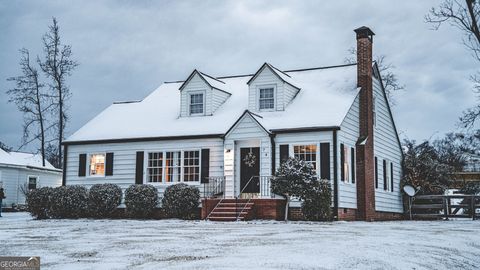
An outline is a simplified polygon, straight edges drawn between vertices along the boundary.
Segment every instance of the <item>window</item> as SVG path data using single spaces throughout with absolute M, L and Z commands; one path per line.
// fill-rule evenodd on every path
M 384 186 L 384 190 L 386 191 L 390 190 L 390 166 L 388 166 L 388 162 L 389 163 L 387 160 L 383 160 L 383 168 Z
M 165 182 L 180 182 L 181 168 L 181 153 L 180 151 L 177 151 L 173 152 L 166 152 L 165 167 Z
M 393 168 L 393 164 L 394 163 L 390 162 L 390 180 L 391 184 L 390 187 L 390 191 L 392 191 L 393 193 L 394 189 L 394 183 Z
M 343 164 L 343 170 L 344 170 L 342 175 L 344 176 L 344 182 L 350 182 L 350 163 L 349 152 L 349 148 L 347 147 L 343 147 L 343 157 L 344 155 Z
M 199 182 L 201 174 L 201 162 L 200 160 L 201 156 L 199 150 L 190 150 L 186 151 L 174 151 L 152 152 L 148 153 L 146 167 L 146 181 L 152 183 L 174 183 L 183 181 L 184 182 Z
M 262 110 L 274 109 L 274 88 L 272 87 L 268 88 L 260 88 L 259 91 L 259 109 Z
M 37 188 L 37 183 L 38 177 L 36 176 L 28 176 L 28 190 L 32 190 Z
M 92 176 L 104 176 L 105 172 L 105 154 L 93 154 L 91 155 L 90 156 L 90 165 L 89 169 L 91 177 Z
M 374 95 L 372 105 L 372 114 L 373 122 L 373 126 L 376 126 L 377 119 L 376 118 L 376 98 Z
M 301 159 L 312 165 L 316 172 L 317 166 L 317 145 L 312 144 L 314 145 L 298 145 L 293 147 L 294 157 Z
M 153 153 L 148 153 L 147 174 L 147 181 L 152 183 L 161 182 L 162 182 L 163 176 L 163 153 L 161 152 L 151 152 Z
M 200 180 L 200 155 L 199 151 L 185 151 L 184 153 L 183 164 L 184 180 L 185 182 L 198 181 Z
M 190 115 L 204 114 L 204 94 L 202 93 L 192 93 L 194 94 L 190 94 Z

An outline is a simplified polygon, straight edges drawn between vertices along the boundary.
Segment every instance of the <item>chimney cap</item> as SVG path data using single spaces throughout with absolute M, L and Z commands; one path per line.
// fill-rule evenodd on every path
M 374 34 L 374 33 L 369 27 L 363 26 L 354 30 L 357 35 L 357 39 L 362 38 L 367 38 L 372 39 Z

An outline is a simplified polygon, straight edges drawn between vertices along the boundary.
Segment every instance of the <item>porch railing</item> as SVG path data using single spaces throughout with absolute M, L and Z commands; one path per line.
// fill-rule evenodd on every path
M 203 184 L 203 191 L 204 189 L 203 196 L 205 198 L 224 198 L 225 196 L 225 178 L 224 176 L 221 176 L 217 177 L 208 177 L 208 183 Z

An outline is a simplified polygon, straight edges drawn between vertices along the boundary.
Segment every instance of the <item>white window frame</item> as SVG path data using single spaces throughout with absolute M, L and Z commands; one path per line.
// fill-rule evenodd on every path
M 315 160 L 316 164 L 316 168 L 315 170 L 318 177 L 320 174 L 320 143 L 318 142 L 296 142 L 294 143 L 290 143 L 289 146 L 289 156 L 293 158 L 295 157 L 294 148 L 295 146 L 299 146 L 316 145 L 316 158 Z
M 202 165 L 201 148 L 194 148 L 190 149 L 175 149 L 155 150 L 145 151 L 146 155 L 144 155 L 144 168 L 143 183 L 146 184 L 156 185 L 160 186 L 165 185 L 174 185 L 179 183 L 183 183 L 191 185 L 197 185 L 201 183 Z M 184 181 L 184 151 L 199 151 L 199 181 Z M 165 161 L 167 152 L 180 152 L 180 182 L 166 182 L 166 177 L 165 179 L 166 174 L 165 167 L 166 162 Z M 162 168 L 162 182 L 148 182 L 148 153 L 157 153 L 162 152 L 163 157 Z
M 373 125 L 376 129 L 377 123 L 377 113 L 376 109 L 377 105 L 376 97 L 377 96 L 373 95 L 372 108 L 372 115 L 373 121 Z
M 29 188 L 29 182 L 30 178 L 35 178 L 36 180 L 36 188 L 34 189 L 38 189 L 39 187 L 39 176 L 37 175 L 27 175 L 26 183 L 27 185 L 27 190 L 31 190 Z
M 103 178 L 107 176 L 105 176 L 106 170 L 106 152 L 93 152 L 95 153 L 90 153 L 88 154 L 87 165 L 88 177 L 91 178 Z M 92 155 L 103 155 L 104 157 L 104 171 L 103 175 L 91 175 L 91 159 Z
M 356 154 L 357 150 L 356 147 L 354 147 L 344 142 L 340 142 L 341 145 L 342 143 L 344 147 L 344 151 L 346 150 L 347 152 L 345 156 L 345 151 L 344 154 L 344 160 L 347 164 L 347 170 L 344 175 L 345 175 L 345 179 L 341 179 L 339 180 L 345 184 L 349 184 L 356 185 L 357 181 L 358 181 L 355 169 L 355 183 L 353 182 L 352 175 L 352 165 L 351 163 L 352 153 L 351 149 L 354 148 L 355 150 L 354 162 L 356 163 L 357 153 Z M 340 166 L 339 165 L 340 173 L 340 179 L 341 177 L 341 171 L 342 169 L 341 158 L 340 156 L 338 157 Z M 355 163 L 355 167 L 356 169 L 356 165 Z M 340 155 L 342 154 L 341 152 Z
M 187 108 L 189 116 L 204 116 L 206 113 L 206 91 L 204 90 L 195 90 L 197 91 L 192 91 L 188 92 L 187 99 L 188 97 L 187 104 L 188 108 Z M 191 110 L 191 97 L 192 95 L 196 95 L 198 94 L 202 94 L 203 96 L 203 112 L 201 113 L 192 113 Z
M 266 85 L 258 85 L 256 91 L 256 107 L 258 111 L 275 111 L 277 107 L 277 85 L 275 84 L 268 84 Z M 268 88 L 273 88 L 273 108 L 264 109 L 260 109 L 260 89 L 270 89 Z
M 391 160 L 385 159 L 386 163 L 386 191 L 384 187 L 384 191 L 388 192 L 392 192 L 391 189 L 391 174 L 390 170 L 391 166 L 390 164 L 393 162 L 389 161 Z

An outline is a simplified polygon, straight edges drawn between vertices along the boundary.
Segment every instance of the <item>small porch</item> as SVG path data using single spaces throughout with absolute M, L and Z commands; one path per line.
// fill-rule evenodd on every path
M 226 177 L 210 177 L 208 183 L 204 185 L 201 214 L 201 218 L 213 221 L 242 221 L 256 219 L 264 219 L 283 220 L 286 201 L 282 198 L 271 193 L 270 186 L 270 181 L 273 176 L 252 176 L 242 185 L 240 185 L 241 189 L 236 192 L 234 192 L 235 196 L 228 196 L 225 190 L 226 184 Z

